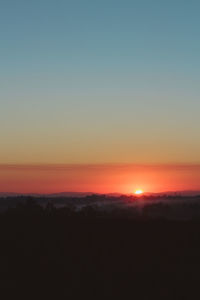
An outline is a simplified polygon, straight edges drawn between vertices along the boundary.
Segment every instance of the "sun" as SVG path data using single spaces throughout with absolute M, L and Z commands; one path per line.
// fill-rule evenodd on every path
M 142 195 L 143 194 L 143 190 L 139 189 L 135 191 L 134 194 L 137 195 Z

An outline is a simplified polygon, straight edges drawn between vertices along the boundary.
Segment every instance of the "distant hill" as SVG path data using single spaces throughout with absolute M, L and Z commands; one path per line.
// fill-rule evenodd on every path
M 185 190 L 181 191 L 169 191 L 158 193 L 143 193 L 148 196 L 150 195 L 155 196 L 157 195 L 160 196 L 164 195 L 175 196 L 193 196 L 200 195 L 200 191 L 196 190 L 197 191 L 191 190 Z
M 76 197 L 80 198 L 95 194 L 96 193 L 88 192 L 65 192 L 48 194 L 32 193 L 16 193 L 4 192 L 0 192 L 0 197 L 11 197 L 26 196 L 41 197 L 41 196 L 45 198 L 46 197 Z
M 24 196 L 43 197 L 51 197 L 55 198 L 62 197 L 72 197 L 83 198 L 87 196 L 96 195 L 102 195 L 101 193 L 89 192 L 70 192 L 50 193 L 49 194 L 43 193 L 45 194 L 39 193 L 23 193 L 5 192 L 0 192 L 0 197 L 13 197 Z M 197 191 L 189 190 L 186 190 L 182 191 L 169 191 L 158 193 L 151 193 L 147 192 L 143 194 L 146 196 L 160 196 L 164 195 L 175 196 L 193 196 L 200 195 L 200 191 L 196 190 Z M 122 193 L 108 193 L 105 195 L 113 197 L 118 197 L 122 195 Z M 131 194 L 126 194 L 129 195 Z
M 50 197 L 48 196 L 53 197 L 76 197 L 80 198 L 84 197 L 95 194 L 91 192 L 61 192 L 59 193 L 45 194 L 42 196 L 46 197 L 44 196 Z

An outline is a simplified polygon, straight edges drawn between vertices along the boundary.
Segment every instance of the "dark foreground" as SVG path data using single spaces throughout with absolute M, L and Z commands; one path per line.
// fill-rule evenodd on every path
M 58 300 L 63 295 L 67 299 L 125 299 L 199 299 L 200 295 L 200 221 L 185 221 L 139 220 L 119 218 L 69 217 L 65 215 L 54 213 L 40 213 L 28 214 L 8 213 L 0 215 L 0 235 L 1 239 L 0 256 L 0 275 L 1 295 L 5 293 L 10 296 L 25 295 L 28 300 L 32 295 L 37 299 L 47 299 L 51 296 Z

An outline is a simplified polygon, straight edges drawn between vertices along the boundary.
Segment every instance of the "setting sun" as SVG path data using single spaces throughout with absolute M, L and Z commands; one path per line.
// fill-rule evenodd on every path
M 139 189 L 134 192 L 136 195 L 140 195 L 143 194 L 143 190 Z

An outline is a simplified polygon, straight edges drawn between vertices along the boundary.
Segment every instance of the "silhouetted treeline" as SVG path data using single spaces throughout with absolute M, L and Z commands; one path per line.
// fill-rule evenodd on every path
M 41 206 L 36 199 L 30 197 L 22 200 L 14 207 L 0 214 L 0 282 L 1 292 L 14 297 L 25 295 L 27 299 L 33 296 L 38 299 L 46 299 L 52 296 L 57 300 L 64 296 L 67 299 L 167 299 L 198 299 L 200 295 L 199 284 L 200 260 L 200 221 L 196 218 L 178 221 L 157 217 L 157 211 L 174 209 L 165 203 L 155 203 L 142 207 L 142 217 L 136 208 L 124 209 L 119 207 L 114 210 L 99 210 L 91 206 L 84 207 L 80 210 L 76 210 L 73 205 L 60 208 L 50 201 Z M 174 208 L 191 207 L 195 210 L 200 208 L 198 204 L 174 204 Z M 153 211 L 156 217 L 149 217 L 149 210 Z M 136 216 L 129 217 L 134 211 Z
M 122 218 L 141 219 L 145 220 L 150 219 L 200 220 L 200 197 L 183 197 L 179 196 L 175 197 L 164 196 L 160 197 L 150 197 L 152 196 L 138 198 L 131 196 L 109 197 L 102 195 L 92 195 L 81 198 L 59 198 L 37 197 L 27 196 L 0 198 L 0 213 L 11 214 L 15 215 L 18 214 L 33 215 L 37 214 L 46 215 L 56 215 L 65 216 L 69 218 L 81 218 L 85 217 L 96 218 Z

